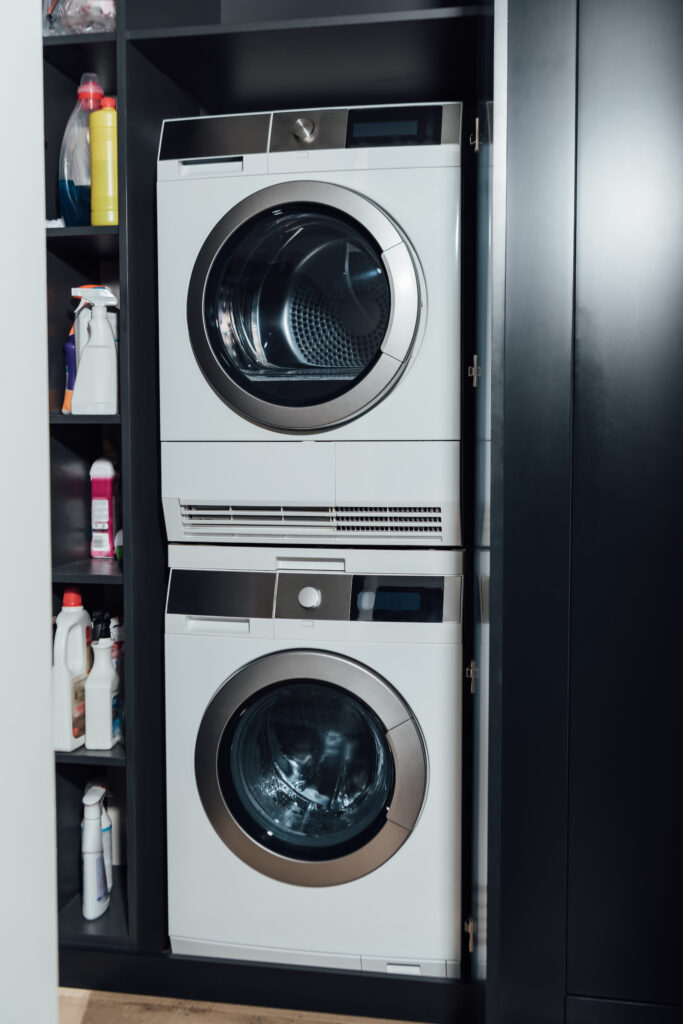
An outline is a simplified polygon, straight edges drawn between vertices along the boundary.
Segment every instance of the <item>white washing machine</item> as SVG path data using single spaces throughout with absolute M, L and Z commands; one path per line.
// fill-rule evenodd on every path
M 186 545 L 169 547 L 171 568 L 166 615 L 166 690 L 169 930 L 173 952 L 254 961 L 440 977 L 459 977 L 461 949 L 461 850 L 462 556 L 461 552 L 205 547 Z
M 215 543 L 280 542 L 454 546 L 460 545 L 460 159 L 461 103 L 272 112 L 164 121 L 158 164 L 159 330 L 163 502 L 169 540 Z

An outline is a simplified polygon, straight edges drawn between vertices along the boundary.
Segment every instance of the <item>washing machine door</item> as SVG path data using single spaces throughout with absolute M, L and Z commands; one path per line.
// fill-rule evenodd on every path
M 376 404 L 394 385 L 406 367 L 416 333 L 420 304 L 418 276 L 408 245 L 391 219 L 370 200 L 348 189 L 322 182 L 300 181 L 268 186 L 237 205 L 218 222 L 199 252 L 191 277 L 187 303 L 188 332 L 196 359 L 209 384 L 226 404 L 258 425 L 290 433 L 323 431 L 355 418 Z
M 294 885 L 321 886 L 340 884 L 367 874 L 389 859 L 408 837 L 417 820 L 426 793 L 426 757 L 418 726 L 406 705 L 388 683 L 365 666 L 340 655 L 323 651 L 289 650 L 262 657 L 236 672 L 220 687 L 203 716 L 195 747 L 195 776 L 203 807 L 219 837 L 238 857 L 263 874 Z

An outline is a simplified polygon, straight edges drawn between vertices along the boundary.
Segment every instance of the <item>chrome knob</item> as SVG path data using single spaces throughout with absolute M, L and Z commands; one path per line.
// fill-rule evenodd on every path
M 299 604 L 306 609 L 313 609 L 318 607 L 321 603 L 322 596 L 320 590 L 311 586 L 303 587 L 299 592 L 298 597 Z
M 312 142 L 315 135 L 315 124 L 310 118 L 300 117 L 295 120 L 292 126 L 292 132 L 295 138 L 304 143 L 308 143 Z

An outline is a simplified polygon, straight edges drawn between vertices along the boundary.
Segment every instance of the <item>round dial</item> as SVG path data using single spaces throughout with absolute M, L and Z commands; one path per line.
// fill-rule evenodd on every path
M 322 596 L 320 590 L 312 586 L 308 586 L 301 589 L 298 595 L 299 604 L 306 609 L 312 609 L 317 607 L 320 605 Z
M 295 120 L 292 126 L 292 133 L 298 140 L 307 143 L 312 142 L 315 134 L 315 124 L 310 118 L 300 117 Z

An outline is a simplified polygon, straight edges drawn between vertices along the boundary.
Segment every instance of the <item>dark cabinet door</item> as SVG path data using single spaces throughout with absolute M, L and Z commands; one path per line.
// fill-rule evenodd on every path
M 683 1004 L 683 878 L 681 833 L 683 812 L 683 692 L 681 640 L 683 625 L 683 4 L 680 0 L 581 0 L 579 6 L 576 285 L 569 742 L 569 817 L 567 989 L 570 994 L 654 1003 Z

